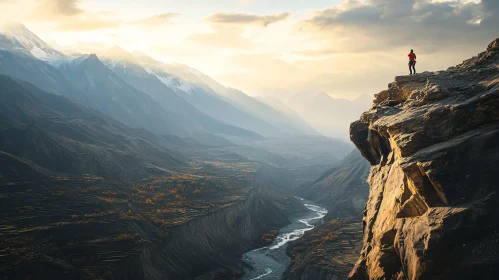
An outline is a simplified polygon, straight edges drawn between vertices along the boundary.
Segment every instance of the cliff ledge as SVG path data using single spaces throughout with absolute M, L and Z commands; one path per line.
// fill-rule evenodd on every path
M 499 182 L 496 177 L 499 170 L 499 37 L 488 46 L 487 50 L 479 55 L 445 71 L 430 72 L 409 76 L 397 77 L 388 89 L 376 95 L 372 109 L 362 114 L 361 119 L 351 124 L 350 137 L 362 154 L 372 165 L 369 177 L 370 193 L 363 219 L 364 242 L 360 257 L 348 279 L 499 279 L 499 201 L 497 193 Z

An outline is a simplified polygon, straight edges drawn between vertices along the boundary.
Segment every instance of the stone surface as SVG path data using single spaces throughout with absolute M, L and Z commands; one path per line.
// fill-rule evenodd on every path
M 496 174 L 499 170 L 499 39 L 495 39 L 483 53 L 445 71 L 423 73 L 411 76 L 397 77 L 388 89 L 376 95 L 373 107 L 351 125 L 351 139 L 372 166 L 369 178 L 370 193 L 363 219 L 364 234 L 363 249 L 349 279 L 499 279 L 499 218 L 499 200 L 497 196 L 499 185 Z

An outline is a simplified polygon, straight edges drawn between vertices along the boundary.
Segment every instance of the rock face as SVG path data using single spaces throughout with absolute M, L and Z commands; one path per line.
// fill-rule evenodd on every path
M 499 279 L 499 200 L 497 194 L 499 183 L 496 177 L 499 170 L 499 39 L 495 39 L 483 53 L 445 71 L 426 73 L 411 76 L 397 77 L 387 90 L 375 95 L 373 108 L 351 125 L 350 138 L 372 166 L 369 178 L 370 194 L 364 214 L 364 245 L 359 259 L 350 275 L 349 279 Z

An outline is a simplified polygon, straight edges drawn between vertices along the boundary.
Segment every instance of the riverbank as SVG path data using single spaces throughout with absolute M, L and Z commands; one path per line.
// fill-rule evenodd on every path
M 242 260 L 246 263 L 245 274 L 241 279 L 246 280 L 267 279 L 265 280 L 278 279 L 282 279 L 283 274 L 291 263 L 289 256 L 285 253 L 289 242 L 296 240 L 303 236 L 308 231 L 314 229 L 314 224 L 321 219 L 327 214 L 327 210 L 322 207 L 303 200 L 305 206 L 309 211 L 306 213 L 289 219 L 291 223 L 287 226 L 280 229 L 278 235 L 270 245 L 251 251 L 243 255 Z
M 352 218 L 351 219 L 333 220 L 318 226 L 312 230 L 305 233 L 303 237 L 288 244 L 287 253 L 291 258 L 291 263 L 283 278 L 280 279 L 293 280 L 309 279 L 318 280 L 324 280 L 345 279 L 350 271 L 352 270 L 362 247 L 362 222 L 360 219 Z

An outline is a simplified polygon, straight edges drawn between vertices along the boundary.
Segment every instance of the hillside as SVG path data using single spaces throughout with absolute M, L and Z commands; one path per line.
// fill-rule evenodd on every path
M 98 112 L 75 103 L 64 97 L 45 92 L 28 83 L 0 75 L 0 162 L 0 202 L 2 209 L 0 216 L 0 276 L 12 279 L 165 279 L 194 278 L 205 274 L 216 273 L 231 276 L 241 274 L 242 268 L 238 256 L 258 246 L 260 236 L 273 228 L 288 224 L 287 215 L 301 211 L 300 205 L 291 197 L 268 192 L 263 188 L 257 188 L 254 176 L 259 164 L 239 160 L 235 163 L 218 162 L 212 154 L 208 155 L 215 167 L 186 156 L 196 152 L 195 147 L 210 148 L 194 142 L 188 144 L 178 138 L 156 136 L 146 131 L 134 130 Z
M 0 150 L 9 156 L 9 164 L 24 164 L 26 172 L 33 171 L 32 176 L 43 174 L 41 170 L 45 169 L 60 173 L 77 175 L 84 174 L 91 174 L 120 180 L 137 179 L 149 175 L 167 174 L 183 168 L 186 164 L 186 159 L 178 153 L 171 150 L 162 144 L 153 142 L 139 136 L 131 129 L 112 119 L 95 111 L 87 109 L 70 101 L 66 98 L 45 92 L 25 82 L 15 80 L 6 76 L 0 76 L 0 85 L 2 89 L 0 93 L 0 128 L 2 132 L 0 138 Z
M 129 76 L 120 76 L 104 65 L 95 54 L 89 54 L 76 57 L 68 57 L 54 49 L 21 24 L 15 24 L 0 32 L 0 74 L 11 76 L 18 79 L 27 81 L 46 91 L 67 97 L 74 101 L 104 113 L 133 128 L 144 128 L 156 133 L 166 135 L 175 135 L 185 137 L 204 136 L 208 134 L 225 134 L 243 138 L 258 139 L 263 138 L 256 133 L 235 125 L 230 125 L 207 116 L 188 104 L 181 98 L 166 87 L 160 88 L 161 92 L 160 98 L 156 99 L 127 83 L 123 79 L 129 80 L 132 85 L 140 82 L 133 83 Z M 140 78 L 142 83 L 150 84 L 150 88 L 155 86 L 145 76 Z M 32 51 L 44 49 L 53 56 L 40 56 L 40 51 Z
M 498 238 L 499 223 L 497 217 L 499 213 L 497 192 L 499 185 L 494 173 L 499 169 L 499 38 L 490 44 L 485 52 L 445 71 L 429 72 L 410 76 L 396 77 L 388 89 L 377 94 L 374 106 L 351 125 L 351 139 L 372 166 L 369 178 L 370 193 L 364 217 L 364 246 L 354 269 L 350 275 L 349 279 L 497 279 L 499 275 Z
M 321 280 L 344 279 L 352 269 L 357 255 L 362 247 L 362 215 L 368 196 L 368 187 L 365 181 L 369 171 L 369 164 L 361 155 L 359 151 L 354 150 L 333 168 L 325 172 L 313 181 L 302 185 L 296 191 L 297 196 L 306 198 L 327 207 L 328 213 L 312 230 L 306 233 L 302 238 L 290 243 L 286 253 L 291 257 L 291 264 L 284 278 L 289 280 L 308 279 Z
M 144 68 L 147 72 L 157 77 L 160 81 L 173 90 L 181 97 L 197 109 L 207 115 L 219 121 L 233 125 L 239 126 L 268 136 L 281 136 L 285 134 L 316 134 L 303 120 L 297 121 L 284 114 L 270 106 L 255 99 L 238 90 L 234 89 L 228 88 L 201 72 L 186 65 L 175 63 L 166 64 L 156 60 L 140 52 L 134 52 L 132 62 L 135 68 L 138 65 Z M 113 69 L 123 67 L 123 63 L 130 64 L 130 58 L 124 59 L 125 53 L 118 60 L 115 56 L 112 60 Z M 130 53 L 125 56 L 129 57 Z
M 303 197 L 326 206 L 329 211 L 327 217 L 331 218 L 360 217 L 367 199 L 368 192 L 368 188 L 365 182 L 369 169 L 369 163 L 361 156 L 359 151 L 355 150 L 342 160 L 333 168 L 327 171 L 310 184 L 304 184 L 296 191 L 296 196 Z

